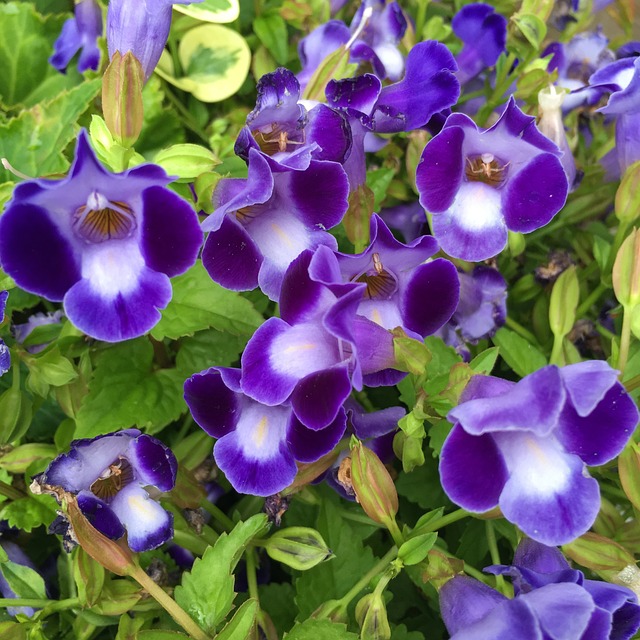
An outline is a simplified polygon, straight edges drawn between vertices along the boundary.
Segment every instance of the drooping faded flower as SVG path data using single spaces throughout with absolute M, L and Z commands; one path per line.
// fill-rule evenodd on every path
M 61 489 L 77 496 L 78 506 L 92 526 L 111 539 L 119 539 L 126 531 L 128 545 L 133 551 L 140 552 L 156 548 L 173 537 L 173 517 L 153 499 L 160 492 L 170 491 L 175 486 L 177 463 L 172 451 L 158 440 L 135 429 L 127 429 L 119 432 L 73 441 L 69 452 L 61 455 L 51 462 L 45 471 L 34 478 L 34 482 L 41 491 L 54 492 Z
M 456 576 L 440 589 L 440 606 L 442 617 L 453 640 L 470 640 L 501 639 L 524 640 L 548 638 L 574 640 L 629 640 L 640 627 L 640 609 L 635 594 L 627 588 L 609 583 L 586 579 L 581 571 L 573 570 L 559 550 L 524 538 L 516 550 L 512 566 L 493 565 L 484 570 L 489 573 L 506 575 L 513 579 L 514 598 L 510 599 L 479 581 L 463 576 Z
M 0 264 L 21 288 L 54 301 L 63 301 L 65 314 L 72 323 L 91 337 L 112 342 L 138 337 L 152 328 L 160 318 L 159 310 L 167 305 L 171 297 L 170 277 L 181 274 L 194 264 L 203 238 L 196 215 L 190 204 L 165 187 L 171 180 L 160 167 L 148 163 L 118 174 L 110 173 L 98 162 L 84 130 L 79 135 L 74 162 L 67 177 L 62 180 L 39 179 L 26 181 L 17 186 L 4 214 L 0 220 Z
M 256 401 L 244 393 L 241 386 L 241 370 L 215 367 L 192 376 L 185 383 L 185 399 L 197 424 L 211 436 L 217 438 L 213 452 L 215 461 L 236 491 L 261 496 L 273 495 L 290 485 L 297 472 L 296 462 L 313 462 L 333 449 L 344 433 L 346 426 L 346 417 L 344 409 L 339 409 L 331 422 L 320 429 L 311 429 L 303 425 L 296 416 L 288 402 L 272 406 Z
M 111 59 L 118 50 L 123 57 L 130 50 L 140 63 L 144 72 L 145 82 L 151 76 L 160 58 L 167 41 L 170 32 L 173 4 L 190 4 L 203 1 L 201 0 L 126 0 L 110 0 L 107 13 L 106 33 L 109 56 Z
M 96 0 L 83 0 L 75 4 L 74 11 L 74 17 L 66 21 L 63 26 L 60 35 L 54 44 L 54 53 L 49 59 L 50 64 L 60 71 L 64 72 L 75 54 L 80 51 L 77 68 L 81 73 L 90 69 L 97 70 L 100 62 L 100 50 L 97 43 L 98 38 L 102 35 L 102 11 Z
M 617 378 L 617 372 L 601 361 L 589 361 L 561 368 L 547 366 L 515 383 L 491 377 L 474 376 L 461 396 L 462 403 L 450 412 L 448 418 L 455 425 L 443 446 L 440 463 L 442 488 L 455 503 L 472 512 L 484 512 L 499 506 L 505 518 L 535 540 L 549 545 L 564 544 L 584 533 L 592 526 L 600 507 L 599 483 L 586 473 L 586 465 L 595 466 L 605 464 L 620 453 L 631 436 L 638 421 L 638 409 Z
M 499 120 L 489 129 L 481 131 L 469 117 L 457 113 L 449 116 L 441 132 L 426 145 L 417 169 L 416 181 L 421 203 L 433 216 L 433 232 L 442 249 L 451 256 L 470 261 L 479 261 L 496 256 L 506 245 L 509 230 L 526 234 L 547 224 L 563 206 L 567 196 L 568 184 L 560 159 L 561 151 L 535 127 L 534 118 L 527 116 L 517 107 L 512 96 Z

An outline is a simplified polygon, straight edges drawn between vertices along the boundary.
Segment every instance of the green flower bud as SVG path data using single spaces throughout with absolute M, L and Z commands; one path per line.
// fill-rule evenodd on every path
M 39 443 L 28 443 L 12 449 L 0 457 L 0 468 L 4 469 L 10 473 L 18 474 L 23 473 L 35 462 L 40 461 L 49 461 L 56 457 L 57 453 L 55 446 L 51 444 Z
M 216 165 L 220 164 L 220 160 L 217 159 L 213 152 L 199 145 L 191 144 L 177 144 L 159 152 L 154 159 L 154 163 L 162 166 L 169 175 L 176 175 L 180 180 L 192 181 L 201 174 L 211 171 Z
M 295 569 L 303 571 L 311 568 L 324 561 L 333 557 L 332 552 L 327 546 L 322 537 L 316 530 L 305 527 L 289 527 L 276 532 L 264 543 L 264 547 L 271 558 Z
M 126 148 L 131 147 L 139 137 L 143 123 L 143 108 L 142 91 L 144 84 L 144 74 L 141 64 L 129 50 L 123 57 L 118 50 L 113 56 L 103 78 L 102 102 L 105 123 L 117 142 Z
M 357 603 L 355 613 L 356 617 L 361 629 L 360 639 L 364 640 L 391 640 L 391 631 L 388 620 L 385 603 L 381 593 L 375 591 L 365 596 Z
M 636 509 L 640 509 L 640 452 L 636 443 L 630 442 L 621 453 L 618 459 L 618 467 L 620 480 L 623 490 L 632 504 Z
M 622 571 L 627 565 L 635 564 L 635 558 L 623 546 L 606 537 L 591 533 L 587 533 L 574 541 L 562 547 L 562 551 L 571 559 L 583 566 L 598 572 L 605 571 Z
M 631 224 L 640 216 L 640 192 L 637 187 L 640 180 L 640 160 L 628 167 L 617 190 L 615 198 L 615 216 L 622 222 Z
M 622 244 L 616 256 L 613 268 L 612 278 L 614 291 L 617 299 L 625 308 L 632 308 L 640 303 L 640 230 L 634 229 Z
M 358 441 L 351 451 L 351 478 L 356 497 L 366 514 L 375 521 L 389 527 L 389 523 L 395 524 L 395 516 L 398 510 L 398 497 L 394 483 L 386 468 L 375 453 Z

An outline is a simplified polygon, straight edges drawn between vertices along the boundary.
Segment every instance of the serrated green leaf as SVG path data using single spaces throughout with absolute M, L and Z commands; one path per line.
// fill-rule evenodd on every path
M 501 356 L 505 361 L 519 376 L 523 377 L 547 365 L 546 357 L 535 347 L 526 340 L 514 332 L 503 327 L 496 332 L 492 339 L 495 345 L 499 347 Z
M 29 532 L 36 527 L 43 525 L 49 525 L 56 518 L 56 502 L 51 496 L 45 495 L 36 497 L 32 496 L 13 501 L 5 505 L 0 511 L 0 518 L 7 521 L 10 526 Z
M 278 13 L 273 12 L 269 12 L 256 17 L 253 23 L 254 32 L 279 65 L 286 65 L 288 58 L 288 37 L 286 24 L 284 20 Z
M 296 601 L 299 611 L 298 619 L 305 619 L 321 604 L 328 600 L 340 598 L 353 586 L 360 576 L 375 564 L 376 560 L 370 548 L 363 543 L 346 521 L 342 519 L 336 507 L 327 500 L 321 504 L 316 524 L 316 528 L 336 557 L 303 573 L 295 579 Z
M 49 102 L 42 103 L 12 119 L 0 126 L 0 157 L 6 157 L 13 167 L 29 176 L 40 176 L 64 172 L 70 165 L 62 152 L 75 136 L 74 125 L 100 91 L 101 85 L 100 79 L 95 79 L 84 83 L 68 91 L 61 93 Z M 11 179 L 15 176 L 0 166 L 0 183 Z
M 173 290 L 172 300 L 162 313 L 162 319 L 150 333 L 157 341 L 165 338 L 178 339 L 204 329 L 213 328 L 239 336 L 250 336 L 259 327 L 263 320 L 262 316 L 256 311 L 248 300 L 236 292 L 230 291 L 213 282 L 199 261 L 190 270 L 172 280 Z
M 132 426 L 143 428 L 149 433 L 155 433 L 180 416 L 186 409 L 183 398 L 184 375 L 176 369 L 153 370 L 153 347 L 146 337 L 115 345 L 101 352 L 96 360 L 93 377 L 89 383 L 89 392 L 85 397 L 76 417 L 76 438 L 85 438 Z
M 348 631 L 346 625 L 332 622 L 327 620 L 319 620 L 309 619 L 302 623 L 297 625 L 288 633 L 284 637 L 285 640 L 358 640 L 358 635 Z
M 409 473 L 401 471 L 395 483 L 398 494 L 417 504 L 424 510 L 434 509 L 440 506 L 449 503 L 441 487 L 439 474 L 437 468 L 437 461 L 432 458 L 427 458 L 425 464 L 414 469 Z
M 44 580 L 37 571 L 26 566 L 11 561 L 7 561 L 0 564 L 0 571 L 10 588 L 17 597 L 22 598 L 43 599 L 47 597 Z
M 182 339 L 176 360 L 176 365 L 178 369 L 188 375 L 198 372 L 210 367 L 214 362 L 216 366 L 228 367 L 238 361 L 249 336 L 236 336 L 212 329 L 198 332 L 192 336 Z
M 266 532 L 268 528 L 267 517 L 263 514 L 257 514 L 246 521 L 240 523 L 228 534 L 222 534 L 214 546 L 209 548 L 201 558 L 196 560 L 191 571 L 183 575 L 182 582 L 175 590 L 175 598 L 179 605 L 207 632 L 212 632 L 226 617 L 232 607 L 235 596 L 233 571 L 244 550 L 252 539 Z

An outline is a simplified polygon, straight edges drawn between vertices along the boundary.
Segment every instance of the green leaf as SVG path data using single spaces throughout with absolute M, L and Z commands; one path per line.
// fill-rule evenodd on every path
M 192 336 L 182 339 L 176 360 L 176 365 L 179 370 L 189 375 L 203 370 L 210 367 L 213 362 L 217 366 L 228 367 L 238 361 L 246 343 L 248 336 L 241 337 L 212 329 L 198 332 Z
M 424 559 L 435 543 L 438 537 L 437 532 L 428 532 L 411 538 L 402 544 L 398 551 L 398 557 L 405 565 L 409 566 L 417 564 Z
M 147 629 L 138 632 L 136 636 L 136 640 L 178 640 L 182 638 L 187 638 L 190 637 L 177 631 L 164 630 L 160 629 Z
M 10 589 L 20 598 L 43 599 L 47 599 L 45 584 L 43 579 L 38 572 L 31 568 L 11 561 L 7 561 L 0 564 L 0 571 L 8 584 Z
M 30 379 L 28 383 L 34 391 L 43 386 L 64 386 L 76 378 L 78 374 L 70 360 L 63 356 L 55 346 L 41 355 L 25 360 L 30 372 Z
M 75 136 L 74 125 L 100 91 L 101 85 L 100 79 L 95 79 L 84 83 L 68 91 L 61 93 L 49 102 L 42 103 L 31 109 L 24 111 L 17 117 L 0 126 L 0 157 L 6 157 L 13 167 L 25 174 L 35 176 L 64 172 L 70 164 L 62 152 Z M 0 166 L 0 183 L 12 179 L 13 175 Z
M 478 374 L 484 374 L 489 375 L 493 369 L 499 354 L 499 347 L 493 347 L 487 349 L 474 358 L 469 364 L 469 365 L 474 372 Z
M 290 629 L 294 624 L 297 611 L 291 604 L 294 600 L 294 589 L 291 583 L 272 583 L 259 586 L 259 596 L 261 608 L 269 614 L 278 632 L 277 638 L 281 638 L 286 630 Z
M 96 360 L 93 377 L 89 383 L 89 392 L 85 397 L 76 417 L 76 438 L 85 438 L 132 426 L 144 428 L 150 435 L 157 432 L 180 416 L 186 409 L 183 397 L 184 375 L 176 369 L 165 369 L 155 370 L 153 364 L 153 347 L 147 338 L 140 338 L 109 347 L 100 353 Z
M 178 603 L 206 632 L 211 633 L 226 617 L 232 607 L 235 596 L 233 571 L 244 550 L 254 537 L 264 534 L 268 528 L 267 519 L 264 514 L 257 514 L 245 522 L 241 522 L 228 534 L 222 534 L 213 547 L 208 548 L 202 558 L 196 560 L 190 573 L 183 574 L 182 583 L 175 590 L 175 598 Z
M 381 168 L 368 171 L 366 177 L 366 183 L 373 193 L 374 197 L 374 202 L 373 211 L 379 211 L 382 203 L 386 197 L 387 191 L 395 174 L 394 169 L 383 167 Z
M 172 280 L 173 290 L 172 300 L 162 313 L 162 319 L 150 333 L 157 341 L 166 338 L 177 339 L 211 327 L 239 336 L 250 336 L 259 327 L 263 320 L 262 316 L 256 311 L 248 300 L 236 292 L 230 291 L 213 282 L 199 260 L 190 270 Z
M 178 88 L 188 92 L 202 102 L 216 102 L 224 100 L 237 92 L 245 81 L 250 68 L 251 52 L 245 39 L 234 30 L 215 24 L 205 24 L 196 27 L 185 33 L 179 45 L 178 54 L 182 68 L 185 72 L 184 77 L 176 78 L 172 58 L 165 51 L 155 72 L 164 79 Z
M 523 15 L 516 15 L 511 18 L 523 35 L 535 49 L 539 50 L 540 46 L 546 35 L 547 30 L 546 25 L 540 18 L 535 15 L 529 14 Z
M 278 13 L 273 12 L 269 12 L 255 18 L 253 25 L 254 31 L 262 43 L 273 56 L 276 62 L 280 65 L 286 65 L 288 58 L 288 37 L 286 24 L 284 20 Z
M 32 496 L 13 501 L 7 504 L 0 511 L 0 518 L 7 521 L 10 526 L 29 532 L 36 527 L 43 525 L 49 525 L 56 518 L 56 504 L 54 499 L 50 496 L 46 495 L 35 497 Z
M 549 315 L 549 324 L 554 335 L 558 338 L 563 337 L 569 333 L 573 327 L 575 320 L 576 311 L 579 300 L 579 282 L 575 266 L 569 266 L 558 278 L 554 284 L 550 300 Z
M 334 623 L 328 620 L 319 620 L 309 619 L 302 623 L 297 625 L 288 633 L 284 637 L 285 640 L 358 640 L 358 635 L 347 631 L 346 625 L 342 624 Z
M 341 597 L 355 584 L 359 577 L 374 565 L 376 560 L 370 548 L 363 543 L 346 521 L 342 519 L 336 507 L 326 499 L 320 507 L 316 528 L 336 557 L 303 573 L 295 579 L 296 601 L 299 611 L 298 619 L 305 619 L 323 602 Z
M 254 599 L 249 599 L 237 610 L 233 617 L 216 636 L 216 640 L 247 640 L 252 637 L 252 633 L 258 609 L 258 602 Z
M 80 76 L 72 71 L 67 75 L 61 74 L 49 64 L 48 59 L 52 52 L 54 40 L 58 37 L 65 17 L 58 15 L 50 15 L 46 17 L 39 15 L 29 3 L 8 2 L 0 5 L 0 67 L 3 71 L 0 75 L 0 102 L 7 106 L 15 106 L 19 104 L 31 106 L 78 83 Z
M 505 361 L 519 376 L 523 377 L 547 365 L 547 361 L 544 355 L 535 347 L 526 340 L 511 330 L 501 327 L 492 338 L 495 345 L 499 347 L 501 356 Z
M 105 579 L 105 568 L 88 555 L 82 547 L 77 547 L 73 560 L 73 574 L 81 604 L 84 606 L 93 606 L 98 601 L 104 585 Z
M 409 473 L 400 472 L 395 484 L 399 495 L 418 505 L 424 510 L 434 509 L 448 503 L 448 501 L 441 487 L 439 474 L 437 467 L 437 461 L 432 458 L 428 458 L 423 466 L 418 467 Z
M 154 158 L 154 163 L 162 166 L 169 175 L 174 175 L 183 180 L 192 181 L 201 174 L 211 170 L 220 162 L 211 151 L 200 145 L 192 144 L 176 144 L 159 152 Z
M 350 77 L 358 66 L 349 62 L 350 51 L 344 46 L 340 47 L 326 56 L 311 77 L 303 94 L 303 98 L 309 100 L 323 100 L 325 95 L 325 88 L 331 79 L 338 80 Z

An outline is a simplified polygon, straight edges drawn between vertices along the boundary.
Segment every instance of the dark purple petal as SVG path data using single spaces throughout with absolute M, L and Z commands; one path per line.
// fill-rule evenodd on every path
M 263 257 L 253 240 L 239 222 L 231 216 L 225 216 L 217 230 L 210 232 L 205 242 L 202 254 L 202 263 L 212 279 L 219 284 L 228 289 L 236 291 L 246 291 L 258 287 L 258 275 L 263 262 Z
M 67 292 L 81 277 L 79 260 L 72 246 L 62 234 L 43 208 L 27 204 L 20 204 L 16 202 L 7 209 L 0 219 L 0 263 L 4 271 L 14 279 L 17 285 L 24 289 L 53 301 L 61 301 Z
M 214 449 L 214 459 L 236 491 L 261 496 L 271 495 L 287 487 L 293 480 L 297 471 L 294 459 L 286 443 L 286 435 L 291 413 L 290 408 L 284 406 L 270 407 L 245 399 L 242 404 L 241 410 L 236 429 L 216 442 Z
M 445 45 L 435 41 L 418 42 L 407 55 L 405 76 L 401 82 L 383 88 L 376 106 L 375 122 L 377 133 L 386 132 L 409 131 L 424 126 L 435 113 L 452 106 L 457 102 L 460 92 L 459 82 L 453 73 L 457 68 L 454 58 Z
M 616 121 L 616 127 L 615 131 L 616 139 L 616 145 L 615 149 L 621 174 L 624 174 L 628 167 L 640 160 L 640 111 L 635 112 L 619 114 Z
M 236 397 L 236 393 L 227 386 L 218 368 L 211 368 L 186 379 L 184 386 L 184 397 L 194 419 L 199 426 L 210 435 L 216 438 L 221 438 L 234 430 L 238 419 L 238 401 Z
M 109 538 L 115 540 L 121 538 L 125 532 L 125 528 L 111 508 L 103 501 L 98 498 L 88 491 L 81 491 L 77 496 L 78 505 L 82 513 L 93 527 Z
M 141 435 L 132 442 L 129 449 L 129 461 L 135 466 L 139 476 L 139 480 L 144 484 L 154 486 L 161 491 L 170 491 L 175 484 L 177 469 L 177 461 L 171 449 L 155 438 L 147 435 Z
M 74 325 L 89 336 L 109 342 L 116 342 L 141 336 L 155 326 L 161 317 L 159 310 L 165 307 L 171 299 L 171 283 L 166 275 L 153 271 L 143 266 L 138 273 L 131 289 L 123 291 L 112 291 L 111 285 L 106 293 L 90 280 L 83 279 L 76 283 L 66 294 L 64 300 L 65 314 Z M 109 278 L 115 287 L 117 274 L 111 274 Z
M 54 53 L 49 59 L 49 63 L 59 71 L 64 72 L 74 56 L 82 45 L 82 40 L 75 17 L 69 19 L 64 23 L 59 36 L 54 43 Z
M 291 395 L 291 404 L 297 417 L 303 425 L 313 430 L 321 430 L 333 423 L 341 412 L 342 405 L 351 392 L 351 383 L 347 368 L 342 366 L 326 369 L 312 373 L 301 380 L 296 386 Z
M 598 466 L 610 461 L 621 453 L 638 423 L 638 410 L 634 402 L 620 383 L 616 383 L 606 394 L 600 403 L 588 415 L 581 417 L 569 403 L 566 404 L 559 420 L 558 437 L 568 452 L 575 454 L 590 466 Z
M 101 53 L 98 44 L 98 39 L 102 34 L 102 10 L 99 4 L 94 0 L 84 0 L 75 5 L 75 16 L 78 28 L 82 36 L 82 48 L 78 62 L 78 71 L 82 73 L 90 69 L 97 70 L 99 66 Z
M 313 159 L 320 161 L 332 161 L 342 163 L 349 154 L 351 147 L 351 130 L 345 117 L 340 113 L 324 104 L 318 104 L 308 112 L 308 122 L 305 128 L 306 140 L 315 142 L 320 146 L 320 150 L 313 153 Z
M 335 108 L 345 110 L 349 113 L 358 114 L 367 116 L 371 115 L 379 97 L 382 85 L 381 81 L 374 74 L 363 74 L 355 77 L 338 80 L 331 80 L 326 87 L 326 98 L 329 105 Z
M 523 538 L 519 543 L 514 554 L 513 564 L 540 573 L 548 574 L 566 570 L 571 568 L 569 564 L 562 553 L 555 547 L 548 546 L 529 538 Z
M 280 122 L 291 123 L 293 126 L 304 118 L 305 109 L 298 102 L 300 95 L 300 85 L 294 74 L 287 69 L 281 67 L 270 73 L 263 75 L 259 80 L 256 87 L 257 96 L 255 109 L 248 114 L 246 122 L 252 131 Z
M 505 596 L 482 582 L 463 575 L 457 575 L 445 583 L 439 592 L 440 612 L 448 632 L 453 635 L 480 621 L 499 605 L 508 600 Z
M 459 294 L 459 282 L 455 266 L 447 260 L 439 258 L 417 268 L 408 283 L 401 302 L 401 311 L 405 326 L 424 337 L 433 334 L 450 319 L 458 304 Z
M 6 303 L 9 295 L 8 291 L 0 291 L 0 325 L 4 321 L 5 315 Z
M 510 180 L 503 198 L 504 215 L 508 228 L 513 231 L 528 233 L 547 224 L 564 205 L 568 191 L 568 182 L 560 160 L 551 154 L 540 154 L 534 158 Z
M 518 432 L 527 431 L 538 436 L 548 436 L 555 428 L 566 398 L 558 367 L 549 366 L 527 376 L 500 396 L 500 401 L 496 402 L 493 398 L 480 398 L 465 402 L 452 410 L 447 417 L 450 422 L 458 422 L 470 434 Z M 522 407 L 527 407 L 527 411 L 522 411 Z
M 435 213 L 444 212 L 452 206 L 463 178 L 464 160 L 462 145 L 464 141 L 464 130 L 459 127 L 446 127 L 442 132 L 432 139 L 424 149 L 416 171 L 416 185 L 420 195 L 420 203 L 427 211 Z
M 355 400 L 348 399 L 345 404 L 350 424 L 358 438 L 362 439 L 373 438 L 388 434 L 396 430 L 398 425 L 399 420 L 403 418 L 406 413 L 405 409 L 401 407 L 392 407 L 378 411 L 368 412 L 363 409 Z
M 173 537 L 173 514 L 169 513 L 158 503 L 151 499 L 146 490 L 135 484 L 130 484 L 122 489 L 115 495 L 110 504 L 113 511 L 126 528 L 128 545 L 135 552 L 149 551 L 162 545 Z
M 188 202 L 167 188 L 155 186 L 144 190 L 141 196 L 143 200 L 141 250 L 148 267 L 172 277 L 183 273 L 194 264 L 203 240 L 203 234 L 199 226 L 197 215 Z
M 440 458 L 440 474 L 442 487 L 451 500 L 469 511 L 478 512 L 488 511 L 497 505 L 505 484 L 508 479 L 508 473 L 502 456 L 492 437 L 487 435 L 473 436 L 466 433 L 460 425 L 456 425 L 445 441 Z
M 306 463 L 313 462 L 333 450 L 344 434 L 346 427 L 346 417 L 345 412 L 341 410 L 330 424 L 323 428 L 318 430 L 309 429 L 293 415 L 287 433 L 287 443 L 296 460 Z
M 606 637 L 612 640 L 630 640 L 640 627 L 640 608 L 635 594 L 629 589 L 619 585 L 591 580 L 585 580 L 583 586 L 593 599 L 597 606 L 612 614 L 612 624 L 611 635 Z

